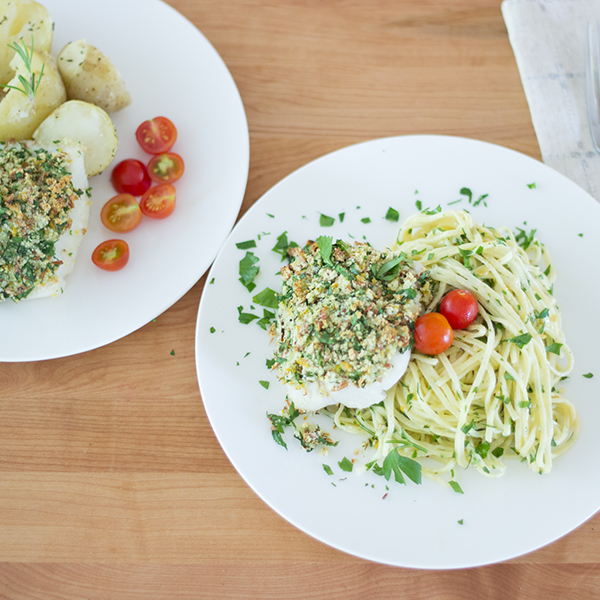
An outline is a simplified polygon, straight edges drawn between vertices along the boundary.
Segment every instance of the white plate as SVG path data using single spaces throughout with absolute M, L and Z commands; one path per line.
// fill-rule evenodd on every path
M 197 369 L 202 397 L 212 426 L 229 459 L 253 490 L 285 519 L 326 544 L 360 557 L 397 566 L 434 569 L 469 567 L 505 560 L 541 547 L 577 527 L 600 508 L 600 479 L 597 475 L 598 446 L 595 423 L 600 422 L 600 320 L 593 315 L 600 292 L 597 259 L 600 254 L 600 205 L 568 179 L 533 159 L 502 147 L 462 138 L 431 136 L 412 136 L 376 140 L 348 147 L 312 162 L 281 181 L 248 211 L 229 237 L 208 276 L 215 283 L 206 286 L 200 304 L 196 335 Z M 581 417 L 582 435 L 570 452 L 556 460 L 550 475 L 540 476 L 515 460 L 510 462 L 504 478 L 486 479 L 473 470 L 456 473 L 464 495 L 426 479 L 422 485 L 389 483 L 374 474 L 343 473 L 337 463 L 345 456 L 351 459 L 358 444 L 352 436 L 329 430 L 342 443 L 325 457 L 315 451 L 309 454 L 287 433 L 288 452 L 272 440 L 267 412 L 279 412 L 284 405 L 284 391 L 264 362 L 273 355 L 266 332 L 255 324 L 239 324 L 237 306 L 250 310 L 251 296 L 237 280 L 239 260 L 245 255 L 235 244 L 262 235 L 255 252 L 262 266 L 253 295 L 267 286 L 279 291 L 279 256 L 270 251 L 281 232 L 300 244 L 324 234 L 347 239 L 349 234 L 366 239 L 377 249 L 393 244 L 399 225 L 383 219 L 389 207 L 399 210 L 401 222 L 416 211 L 417 198 L 424 207 L 468 208 L 477 222 L 538 230 L 538 238 L 547 244 L 559 273 L 555 291 L 564 315 L 564 331 L 575 355 L 575 370 L 566 384 L 568 397 L 575 403 Z M 475 208 L 466 201 L 448 206 L 468 186 L 476 199 L 487 192 L 486 204 Z M 319 227 L 319 212 L 337 218 L 334 227 Z M 324 462 L 335 471 L 330 477 L 321 466 Z M 271 382 L 265 390 L 258 380 Z M 345 211 L 343 224 L 336 216 Z M 582 376 L 595 371 L 592 380 Z
M 115 162 L 101 175 L 91 178 L 93 204 L 87 233 L 81 246 L 74 272 L 68 278 L 63 296 L 17 303 L 7 301 L 0 304 L 0 361 L 28 361 L 54 358 L 78 353 L 105 345 L 123 337 L 146 324 L 181 298 L 207 270 L 230 231 L 239 212 L 247 180 L 249 160 L 248 130 L 244 109 L 236 86 L 225 64 L 204 36 L 186 18 L 159 0 L 89 0 L 74 2 L 63 0 L 43 0 L 55 22 L 52 54 L 56 56 L 67 42 L 82 38 L 96 46 L 111 59 L 123 76 L 133 101 L 129 107 L 112 115 L 120 143 Z M 111 167 L 125 158 L 137 158 L 146 163 L 150 157 L 141 150 L 135 138 L 135 130 L 141 122 L 160 115 L 171 118 L 177 127 L 179 136 L 173 150 L 184 158 L 186 169 L 183 178 L 177 182 L 177 208 L 173 215 L 162 222 L 145 219 L 136 230 L 120 236 L 103 227 L 100 221 L 100 211 L 104 203 L 115 194 L 110 182 Z M 100 241 L 122 236 L 130 246 L 131 257 L 126 269 L 116 273 L 103 272 L 91 262 L 91 253 Z

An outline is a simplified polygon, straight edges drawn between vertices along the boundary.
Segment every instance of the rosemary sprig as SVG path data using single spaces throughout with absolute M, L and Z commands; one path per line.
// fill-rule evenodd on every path
M 0 84 L 0 87 L 13 89 L 22 93 L 27 96 L 32 103 L 39 87 L 44 71 L 45 63 L 43 63 L 37 80 L 36 75 L 32 70 L 32 63 L 34 48 L 34 39 L 32 34 L 31 39 L 31 47 L 28 47 L 26 43 L 21 39 L 22 47 L 17 41 L 7 46 L 14 50 L 21 58 L 29 75 L 28 79 L 22 75 L 17 76 L 22 86 L 22 87 Z

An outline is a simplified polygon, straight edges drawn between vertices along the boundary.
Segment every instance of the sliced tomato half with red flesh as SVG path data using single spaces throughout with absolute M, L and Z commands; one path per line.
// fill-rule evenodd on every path
M 118 194 L 105 203 L 101 211 L 101 220 L 105 227 L 115 232 L 122 233 L 131 231 L 138 226 L 142 218 L 142 213 L 135 197 L 130 194 Z
M 130 253 L 128 245 L 125 241 L 117 239 L 112 239 L 103 242 L 97 246 L 92 255 L 92 259 L 95 265 L 104 270 L 109 271 L 116 271 L 124 268 L 128 261 Z
M 172 183 L 180 179 L 184 172 L 184 161 L 178 154 L 169 152 L 156 155 L 149 161 L 147 169 L 150 177 L 155 183 Z
M 173 123 L 165 117 L 160 116 L 143 122 L 136 131 L 136 138 L 142 149 L 149 154 L 159 154 L 167 152 L 172 148 L 177 138 L 177 130 Z
M 176 198 L 176 192 L 174 187 L 170 184 L 160 184 L 149 189 L 142 197 L 140 201 L 140 208 L 143 214 L 154 219 L 163 219 L 172 214 L 175 208 Z

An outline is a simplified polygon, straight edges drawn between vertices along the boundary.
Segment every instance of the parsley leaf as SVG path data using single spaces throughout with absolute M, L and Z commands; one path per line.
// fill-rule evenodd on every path
M 260 293 L 253 297 L 253 301 L 262 306 L 265 307 L 277 309 L 279 303 L 278 294 L 274 291 L 267 287 Z
M 335 218 L 325 215 L 321 213 L 319 222 L 322 227 L 329 227 L 333 225 L 335 221 Z
M 282 261 L 288 258 L 288 249 L 292 247 L 296 247 L 299 245 L 294 241 L 289 242 L 287 236 L 287 231 L 284 231 L 277 239 L 277 243 L 272 249 L 272 251 L 281 255 Z
M 550 339 L 552 343 L 548 346 L 545 347 L 546 351 L 550 353 L 553 353 L 557 355 L 560 355 L 560 350 L 563 344 L 560 344 L 555 341 L 551 338 L 548 339 Z
M 524 229 L 516 228 L 518 232 L 515 236 L 515 241 L 526 251 L 533 242 L 535 234 L 537 230 L 533 229 L 528 235 Z
M 333 244 L 333 238 L 329 236 L 320 236 L 316 241 L 320 251 L 321 256 L 326 264 L 331 264 L 331 255 Z
M 392 449 L 385 458 L 381 469 L 374 470 L 375 474 L 383 475 L 389 482 L 393 472 L 395 481 L 399 483 L 405 484 L 404 474 L 417 484 L 421 484 L 421 465 L 416 461 L 410 458 L 400 455 L 396 449 Z
M 326 464 L 323 463 L 322 466 L 325 472 L 329 475 L 333 475 L 333 472 L 330 466 Z
M 593 373 L 590 372 L 585 374 L 584 373 L 583 377 L 590 379 L 593 377 Z
M 344 471 L 347 472 L 351 472 L 353 469 L 353 464 L 348 458 L 344 457 L 341 461 L 338 462 L 338 466 Z
M 453 481 L 449 481 L 449 484 L 456 493 L 464 494 L 464 493 L 458 482 L 451 480 Z
M 241 311 L 243 311 L 243 307 L 238 305 L 237 309 L 239 314 L 238 318 L 239 322 L 243 324 L 247 324 L 258 318 L 258 316 L 254 314 L 250 313 L 245 313 Z
M 391 260 L 386 262 L 380 267 L 375 275 L 377 279 L 384 281 L 392 281 L 397 275 L 399 270 L 399 266 L 405 257 L 401 255 L 396 257 Z
M 240 276 L 239 280 L 248 290 L 250 293 L 256 286 L 253 281 L 259 273 L 260 268 L 254 265 L 260 260 L 251 252 L 246 252 L 245 257 L 239 262 L 239 272 Z
M 256 241 L 252 239 L 247 241 L 236 243 L 236 247 L 243 250 L 245 249 L 256 248 L 257 246 Z
M 524 334 L 510 338 L 506 341 L 514 343 L 521 349 L 531 341 L 532 337 L 532 335 L 528 333 L 524 333 Z
M 461 189 L 459 193 L 462 195 L 467 196 L 469 204 L 472 200 L 472 192 L 469 188 L 465 187 L 461 188 Z
M 399 220 L 399 212 L 391 207 L 390 207 L 387 212 L 385 216 L 385 219 L 392 222 L 398 222 Z

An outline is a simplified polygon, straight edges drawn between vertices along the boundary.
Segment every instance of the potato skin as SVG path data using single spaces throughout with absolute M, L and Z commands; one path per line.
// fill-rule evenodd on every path
M 0 102 L 0 141 L 19 140 L 31 139 L 34 132 L 40 124 L 51 112 L 66 100 L 66 90 L 58 71 L 54 58 L 46 52 L 34 50 L 32 62 L 32 69 L 38 78 L 43 64 L 45 64 L 43 76 L 33 102 L 24 94 L 17 90 L 9 89 Z M 15 55 L 11 62 L 11 67 L 15 72 L 15 77 L 8 83 L 17 87 L 22 87 L 17 75 L 21 74 L 28 79 L 29 74 L 19 56 Z
M 7 46 L 22 39 L 30 47 L 32 35 L 34 40 L 34 49 L 50 53 L 53 37 L 53 19 L 45 7 L 33 0 L 0 0 L 0 84 L 7 84 L 13 76 L 13 69 L 9 66 L 16 52 Z
M 57 61 L 59 71 L 65 84 L 68 98 L 80 100 L 97 105 L 108 113 L 113 113 L 123 109 L 131 104 L 131 97 L 119 72 L 106 56 L 95 47 L 81 39 L 68 44 L 61 50 Z

